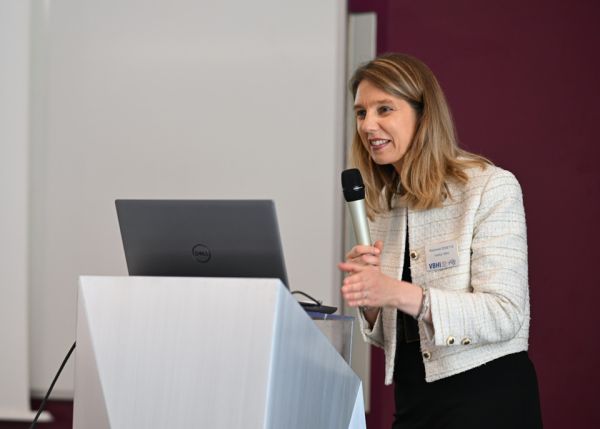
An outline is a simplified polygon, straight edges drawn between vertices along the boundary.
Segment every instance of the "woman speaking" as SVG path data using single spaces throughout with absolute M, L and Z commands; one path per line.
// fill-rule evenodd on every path
M 381 56 L 359 68 L 351 79 L 356 125 L 352 152 L 354 162 L 363 175 L 373 246 L 356 245 L 338 267 L 347 274 L 341 291 L 349 306 L 358 307 L 361 329 L 367 341 L 384 349 L 386 362 L 385 384 L 394 382 L 396 408 L 394 428 L 541 428 L 541 420 L 536 374 L 527 354 L 530 312 L 529 303 L 526 228 L 521 189 L 515 177 L 482 157 L 458 148 L 449 108 L 437 80 L 425 64 L 408 55 L 392 54 Z

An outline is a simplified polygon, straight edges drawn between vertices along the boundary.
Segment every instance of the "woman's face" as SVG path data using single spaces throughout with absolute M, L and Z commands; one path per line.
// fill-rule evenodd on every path
M 359 84 L 357 89 L 354 106 L 358 133 L 364 146 L 375 163 L 381 165 L 392 164 L 399 173 L 402 163 L 402 159 L 412 141 L 415 131 L 417 119 L 415 110 L 404 100 L 398 97 L 391 95 L 377 87 L 368 80 L 362 80 Z

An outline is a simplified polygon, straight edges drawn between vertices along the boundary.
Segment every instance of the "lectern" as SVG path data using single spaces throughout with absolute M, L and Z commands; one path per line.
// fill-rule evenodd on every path
M 81 277 L 79 289 L 75 380 L 74 427 L 79 429 L 186 428 L 272 428 L 301 429 L 365 428 L 362 387 L 359 379 L 278 279 L 140 277 Z

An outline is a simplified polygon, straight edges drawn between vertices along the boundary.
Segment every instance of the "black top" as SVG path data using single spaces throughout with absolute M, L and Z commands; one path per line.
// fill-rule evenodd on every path
M 414 318 L 399 310 L 397 311 L 397 326 L 396 333 L 398 346 L 403 343 L 411 343 L 420 341 L 418 326 L 418 322 Z M 408 224 L 407 229 L 404 256 L 404 262 L 401 280 L 412 283 L 412 279 L 410 270 L 409 241 Z

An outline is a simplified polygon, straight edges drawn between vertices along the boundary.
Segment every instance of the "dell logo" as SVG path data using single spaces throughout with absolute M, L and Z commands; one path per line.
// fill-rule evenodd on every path
M 196 244 L 192 249 L 192 254 L 194 259 L 198 262 L 204 263 L 209 261 L 211 257 L 211 253 L 209 248 L 206 246 L 202 244 Z

